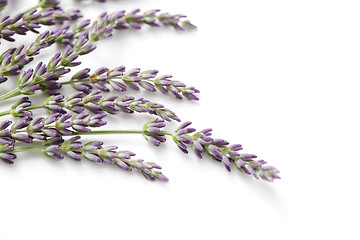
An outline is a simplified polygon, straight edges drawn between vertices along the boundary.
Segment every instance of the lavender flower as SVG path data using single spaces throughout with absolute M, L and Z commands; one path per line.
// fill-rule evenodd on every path
M 0 57 L 0 84 L 6 81 L 8 79 L 4 76 L 15 76 L 20 74 L 20 70 L 26 65 L 32 61 L 34 56 L 38 55 L 42 49 L 49 47 L 55 43 L 57 37 L 61 34 L 61 30 L 57 30 L 52 32 L 46 31 L 39 35 L 36 40 L 27 47 L 26 49 L 24 45 L 21 45 L 17 48 L 11 48 L 5 51 Z
M 264 180 L 272 182 L 275 179 L 281 179 L 278 175 L 279 171 L 275 168 L 271 166 L 264 166 L 267 162 L 263 160 L 257 160 L 257 155 L 241 153 L 237 152 L 243 149 L 240 144 L 229 145 L 228 141 L 221 139 L 215 139 L 211 137 L 212 133 L 212 129 L 205 129 L 196 133 L 196 130 L 188 127 L 192 122 L 185 122 L 176 130 L 173 136 L 173 140 L 184 153 L 187 153 L 187 146 L 191 146 L 194 150 L 198 158 L 202 158 L 204 152 L 215 160 L 223 163 L 228 171 L 231 171 L 231 165 L 234 164 L 238 170 L 248 175 L 252 175 L 256 178 L 261 178 Z M 194 133 L 193 135 L 189 135 L 189 133 Z
M 66 98 L 62 95 L 55 95 L 45 99 L 42 105 L 31 106 L 31 102 L 28 97 L 23 97 L 13 105 L 10 111 L 0 112 L 0 116 L 10 115 L 17 117 L 31 116 L 32 112 L 29 110 L 44 108 L 51 114 L 56 113 L 64 114 L 70 111 L 77 113 L 83 113 L 85 110 L 95 114 L 103 113 L 116 114 L 120 112 L 128 114 L 131 114 L 135 112 L 155 115 L 167 121 L 171 121 L 173 120 L 180 121 L 177 115 L 171 110 L 164 108 L 164 106 L 160 104 L 151 102 L 149 100 L 142 98 L 137 98 L 130 96 L 122 96 L 122 97 L 114 95 L 109 97 L 104 98 L 100 95 L 100 91 L 95 91 L 87 95 L 82 92 L 77 92 Z
M 10 111 L 9 112 L 12 116 L 17 117 L 28 117 L 32 116 L 32 112 L 25 109 L 31 106 L 31 102 L 28 97 L 23 97 L 20 99 L 12 106 Z
M 133 169 L 142 174 L 147 179 L 153 181 L 157 179 L 164 181 L 168 181 L 168 178 L 160 172 L 161 167 L 155 163 L 151 162 L 144 162 L 144 160 L 140 159 L 133 159 L 132 157 L 136 155 L 132 152 L 126 151 L 119 151 L 117 152 L 118 158 L 115 159 L 115 164 L 121 168 L 127 171 L 132 171 Z
M 73 31 L 70 30 L 70 26 L 63 27 L 64 33 L 58 38 L 58 42 L 65 44 L 72 44 L 81 34 L 85 32 L 88 34 L 91 41 L 97 41 L 105 39 L 112 36 L 113 30 L 122 30 L 131 28 L 136 29 L 141 29 L 144 24 L 154 27 L 159 27 L 160 25 L 171 26 L 179 30 L 183 30 L 186 28 L 196 28 L 190 21 L 181 19 L 187 17 L 179 14 L 173 15 L 166 13 L 158 15 L 156 14 L 161 10 L 149 10 L 140 15 L 140 9 L 136 9 L 127 13 L 123 10 L 111 14 L 103 13 L 91 24 L 88 20 L 79 25 L 75 25 Z
M 0 69 L 0 74 L 4 75 L 5 76 L 17 75 L 21 72 L 18 71 L 24 66 L 33 60 L 33 58 L 29 56 L 28 56 L 23 52 L 24 46 L 25 45 L 22 45 L 17 48 L 13 48 L 8 50 L 1 55 L 0 58 L 0 64 L 1 62 Z
M 143 128 L 143 136 L 144 136 L 146 140 L 153 144 L 153 145 L 158 146 L 162 143 L 166 141 L 165 134 L 166 133 L 162 132 L 162 128 L 166 126 L 167 125 L 163 122 L 165 121 L 161 119 L 156 119 L 151 121 L 145 124 Z
M 183 83 L 179 81 L 171 79 L 172 75 L 165 75 L 157 76 L 159 70 L 150 70 L 142 71 L 138 68 L 133 69 L 126 71 L 124 66 L 120 66 L 110 70 L 104 67 L 98 69 L 91 75 L 89 75 L 90 69 L 84 69 L 75 74 L 68 83 L 77 90 L 89 93 L 94 86 L 100 90 L 106 92 L 111 91 L 107 86 L 111 86 L 114 90 L 122 92 L 126 91 L 128 86 L 129 87 L 134 90 L 140 90 L 140 87 L 151 92 L 158 90 L 164 94 L 168 94 L 178 99 L 186 98 L 189 100 L 200 100 L 196 95 L 200 91 L 193 87 L 188 87 Z
M 59 2 L 55 1 L 47 1 L 44 4 L 40 3 L 40 6 L 44 9 L 34 9 L 24 13 L 20 13 L 13 17 L 7 16 L 3 17 L 0 21 L 0 39 L 2 38 L 8 41 L 16 41 L 13 37 L 15 34 L 24 35 L 29 31 L 31 31 L 35 33 L 39 33 L 38 30 L 42 25 L 51 26 L 49 25 L 61 24 L 65 21 L 75 20 L 82 17 L 81 13 L 77 10 L 73 10 L 65 12 L 60 8 L 56 8 Z M 46 9 L 45 6 L 49 6 Z

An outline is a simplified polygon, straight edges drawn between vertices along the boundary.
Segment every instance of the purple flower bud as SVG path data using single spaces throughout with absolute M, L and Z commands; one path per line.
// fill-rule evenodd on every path
M 240 154 L 240 158 L 244 160 L 252 160 L 252 158 L 257 158 L 257 156 L 253 154 Z
M 88 74 L 90 71 L 90 69 L 89 68 L 85 68 L 85 69 L 79 71 L 71 77 L 73 78 L 71 79 L 77 79 L 79 80 L 89 78 L 90 75 Z
M 13 164 L 14 162 L 12 160 L 16 159 L 16 155 L 12 153 L 0 153 L 0 159 L 5 163 L 9 164 Z
M 228 141 L 221 139 L 213 139 L 213 144 L 217 146 L 222 146 L 227 145 L 230 143 Z
M 84 153 L 83 156 L 87 159 L 94 162 L 98 162 L 100 163 L 104 161 L 98 156 L 94 154 L 90 153 Z
M 232 151 L 239 151 L 243 149 L 241 144 L 234 144 L 229 147 Z
M 37 84 L 32 84 L 34 85 L 30 85 L 25 87 L 21 89 L 21 93 L 27 95 L 31 95 L 35 93 L 36 91 L 41 89 L 41 86 Z
M 12 138 L 18 141 L 19 141 L 30 144 L 31 142 L 32 144 L 32 139 L 30 138 L 28 134 L 16 133 L 15 133 L 11 135 Z
M 5 129 L 9 126 L 10 126 L 12 122 L 10 120 L 6 120 L 2 122 L 0 122 L 0 130 L 4 130 Z

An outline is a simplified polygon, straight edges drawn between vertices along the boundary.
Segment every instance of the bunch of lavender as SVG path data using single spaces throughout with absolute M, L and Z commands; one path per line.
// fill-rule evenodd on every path
M 0 20 L 0 40 L 15 41 L 16 35 L 24 35 L 30 30 L 38 35 L 29 46 L 20 45 L 6 50 L 0 54 L 0 84 L 7 82 L 16 81 L 16 88 L 0 96 L 0 104 L 10 103 L 4 100 L 20 97 L 9 106 L 9 110 L 0 112 L 0 117 L 12 117 L 16 120 L 0 120 L 0 158 L 4 163 L 13 164 L 19 152 L 39 150 L 47 157 L 57 159 L 68 157 L 78 161 L 85 159 L 93 162 L 110 164 L 127 171 L 135 170 L 151 181 L 156 179 L 167 181 L 167 177 L 160 171 L 161 167 L 155 163 L 133 158 L 135 153 L 125 150 L 119 151 L 117 146 L 106 146 L 100 141 L 85 142 L 80 137 L 84 135 L 128 134 L 139 134 L 152 144 L 159 147 L 169 136 L 183 153 L 188 153 L 188 149 L 192 148 L 197 157 L 201 158 L 205 155 L 224 164 L 225 168 L 230 172 L 232 164 L 241 172 L 268 181 L 279 179 L 279 171 L 262 160 L 258 160 L 255 154 L 240 153 L 242 144 L 230 144 L 227 140 L 212 138 L 212 129 L 197 130 L 190 127 L 191 122 L 185 122 L 175 129 L 167 129 L 166 122 L 176 121 L 181 122 L 180 118 L 172 111 L 162 104 L 153 102 L 142 97 L 123 95 L 129 88 L 138 91 L 142 89 L 151 92 L 160 92 L 178 99 L 199 100 L 198 96 L 199 90 L 173 79 L 171 75 L 159 75 L 157 70 L 152 69 L 143 71 L 138 68 L 127 70 L 123 65 L 113 68 L 101 67 L 92 72 L 89 68 L 84 68 L 76 73 L 69 75 L 73 67 L 81 65 L 80 57 L 89 54 L 96 49 L 96 42 L 111 37 L 114 30 L 124 30 L 130 28 L 141 29 L 144 24 L 152 27 L 171 26 L 178 30 L 195 27 L 189 20 L 183 20 L 186 16 L 179 14 L 173 15 L 155 10 L 150 10 L 143 13 L 138 9 L 129 12 L 119 11 L 112 13 L 103 13 L 93 21 L 84 18 L 77 9 L 63 10 L 58 0 L 39 0 L 35 6 L 12 17 L 6 16 Z M 137 129 L 97 130 L 107 124 L 106 118 L 108 114 L 120 116 L 135 113 L 154 115 L 155 119 L 144 124 Z M 35 59 L 44 48 L 53 48 L 56 44 L 64 46 L 63 50 L 55 54 L 47 63 L 39 62 L 35 68 L 24 69 L 26 65 Z M 31 97 L 42 92 L 48 94 L 41 104 L 33 104 Z M 62 86 L 70 86 L 76 91 L 66 95 L 62 93 Z M 102 92 L 116 91 L 118 95 L 103 96 Z M 8 1 L 0 1 L 0 11 L 6 7 Z

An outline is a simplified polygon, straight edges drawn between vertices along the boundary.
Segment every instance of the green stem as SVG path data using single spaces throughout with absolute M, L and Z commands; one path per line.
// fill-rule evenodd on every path
M 90 135 L 109 134 L 143 134 L 143 130 L 97 130 L 99 131 L 94 131 L 86 133 L 87 132 L 75 132 L 71 135 L 63 135 L 65 136 L 69 136 L 86 135 Z M 12 153 L 28 151 L 35 150 L 41 150 L 45 147 L 43 145 L 39 145 L 37 146 L 32 146 L 28 147 L 16 148 L 10 151 L 6 152 L 7 153 Z M 162 131 L 157 134 L 170 135 L 171 137 L 172 133 L 164 131 Z M 21 132 L 23 131 L 19 131 L 17 132 Z
M 78 135 L 92 135 L 109 134 L 143 134 L 144 131 L 142 130 L 96 130 L 98 131 L 84 132 L 75 132 L 71 135 L 67 135 L 69 136 Z M 157 134 L 172 135 L 172 133 L 164 131 L 162 131 Z
M 16 148 L 11 151 L 5 153 L 12 153 L 21 152 L 35 150 L 40 150 L 44 148 L 44 146 L 40 145 L 40 146 L 24 147 L 20 148 Z
M 17 96 L 21 95 L 21 91 L 20 88 L 17 88 L 7 93 L 0 96 L 0 101 L 1 101 Z
M 11 111 L 9 110 L 7 111 L 5 111 L 0 113 L 0 117 L 3 116 L 9 115 Z
M 36 109 L 45 108 L 45 106 L 43 105 L 35 105 L 37 106 L 32 106 L 24 108 L 24 110 L 32 110 Z M 11 114 L 11 110 L 7 110 L 9 111 L 0 112 L 0 117 L 3 116 L 9 115 Z
M 34 106 L 30 106 L 23 109 L 26 110 L 32 110 L 36 109 L 45 108 L 45 106 L 43 105 L 36 105 Z
M 74 132 L 73 134 L 69 135 L 62 135 L 65 136 L 74 136 L 89 135 L 93 135 L 112 134 L 142 134 L 145 132 L 142 130 L 94 130 L 96 131 L 86 132 Z M 170 132 L 165 131 L 161 131 L 157 133 L 159 134 L 172 136 L 172 133 Z M 19 133 L 28 132 L 25 130 L 18 130 L 13 133 Z M 55 126 L 46 126 L 50 128 L 55 128 Z M 39 134 L 44 136 L 46 136 L 43 134 Z
M 86 79 L 77 80 L 73 80 L 62 82 L 59 83 L 62 85 L 67 85 L 73 83 L 83 82 L 87 82 L 91 79 L 88 78 Z

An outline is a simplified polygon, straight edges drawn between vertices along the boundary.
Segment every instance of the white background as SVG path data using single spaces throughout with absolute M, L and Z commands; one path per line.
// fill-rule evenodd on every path
M 198 160 L 194 154 L 183 155 L 171 141 L 158 148 L 153 147 L 140 136 L 97 137 L 110 145 L 115 143 L 122 149 L 136 152 L 138 157 L 157 162 L 170 179 L 168 183 L 146 181 L 142 176 L 109 166 L 98 165 L 87 161 L 79 163 L 66 159 L 59 161 L 47 159 L 37 152 L 21 153 L 13 166 L 0 164 L 0 240 L 23 239 L 226 239 L 324 239 L 329 238 L 358 239 L 359 197 L 359 110 L 360 18 L 358 1 L 305 0 L 299 1 L 280 0 L 224 1 L 206 0 L 125 0 L 78 5 L 87 18 L 94 18 L 103 11 L 128 10 L 140 7 L 144 10 L 158 8 L 166 12 L 186 14 L 199 28 L 195 31 L 179 32 L 169 28 L 156 29 L 147 27 L 140 31 L 120 31 L 110 39 L 97 43 L 97 50 L 81 59 L 84 67 L 96 68 L 101 66 L 114 67 L 122 64 L 129 68 L 157 69 L 201 90 L 201 102 L 179 101 L 160 94 L 138 93 L 130 91 L 126 94 L 143 95 L 172 109 L 184 120 L 191 120 L 198 129 L 213 127 L 215 136 L 243 144 L 244 152 L 254 153 L 279 169 L 282 179 L 273 183 L 263 182 L 244 175 L 234 169 L 229 174 L 222 165 L 208 158 Z M 121 115 L 111 118 L 108 129 L 129 129 L 138 128 L 151 118 L 140 114 L 129 116 Z M 31 1 L 18 1 L 6 10 L 12 12 L 32 6 Z M 55 51 L 49 49 L 44 52 L 44 61 L 48 60 Z M 36 37 L 30 34 L 17 41 L 29 42 Z M 11 88 L 11 84 L 1 85 L 0 93 L 4 93 Z M 2 42 L 1 51 L 15 45 Z M 71 1 L 63 2 L 67 9 L 74 5 Z M 0 109 L 8 108 L 1 102 Z

